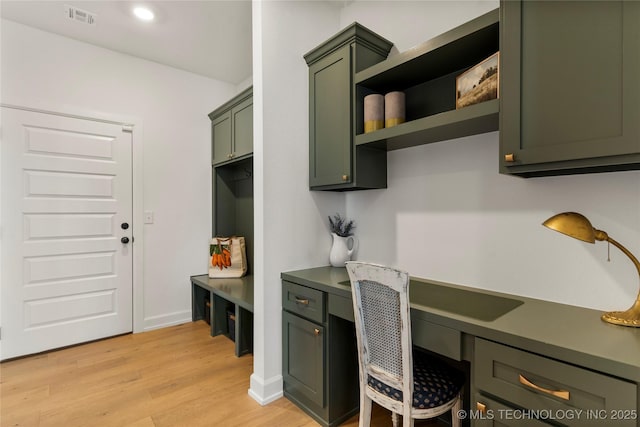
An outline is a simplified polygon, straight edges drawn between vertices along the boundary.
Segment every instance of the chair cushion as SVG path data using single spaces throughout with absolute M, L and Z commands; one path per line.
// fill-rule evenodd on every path
M 464 375 L 440 361 L 431 357 L 419 351 L 413 351 L 414 377 L 413 400 L 413 407 L 419 409 L 426 409 L 438 407 L 448 402 L 457 396 L 461 389 L 464 382 Z M 378 392 L 387 396 L 395 400 L 402 401 L 403 397 L 402 391 L 389 386 L 370 375 L 368 381 L 368 385 Z

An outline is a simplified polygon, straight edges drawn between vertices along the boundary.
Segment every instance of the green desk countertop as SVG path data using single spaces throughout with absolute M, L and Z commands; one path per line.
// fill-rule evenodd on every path
M 433 323 L 460 331 L 465 334 L 483 338 L 640 383 L 640 329 L 609 324 L 600 320 L 601 311 L 514 295 L 495 292 L 419 278 L 412 278 L 410 288 L 410 303 L 413 315 Z M 351 289 L 346 268 L 319 267 L 281 273 L 282 279 L 336 295 L 351 298 Z

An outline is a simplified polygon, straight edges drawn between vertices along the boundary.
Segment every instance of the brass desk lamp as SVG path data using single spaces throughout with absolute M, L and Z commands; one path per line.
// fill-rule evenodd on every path
M 595 243 L 595 241 L 606 241 L 615 246 L 632 260 L 638 272 L 640 278 L 640 263 L 630 251 L 613 239 L 609 237 L 606 232 L 594 228 L 586 217 L 578 213 L 572 212 L 564 212 L 556 215 L 546 220 L 542 225 L 551 229 L 583 241 L 591 243 Z M 604 313 L 601 317 L 603 321 L 619 325 L 634 327 L 640 327 L 640 291 L 632 307 L 625 311 L 617 311 Z

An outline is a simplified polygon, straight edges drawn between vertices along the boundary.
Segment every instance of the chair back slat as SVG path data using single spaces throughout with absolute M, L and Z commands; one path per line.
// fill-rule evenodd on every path
M 402 380 L 402 357 L 401 335 L 402 325 L 400 313 L 399 293 L 378 282 L 366 280 L 356 282 L 360 292 L 363 334 L 366 338 L 367 350 L 367 360 L 364 362 L 392 375 L 398 381 Z
M 359 262 L 347 262 L 347 270 L 351 280 L 355 322 L 358 344 L 361 382 L 367 383 L 367 376 L 372 376 L 390 386 L 403 391 L 405 398 L 410 402 L 413 383 L 410 318 L 410 311 L 408 298 L 409 278 L 408 273 L 385 266 Z

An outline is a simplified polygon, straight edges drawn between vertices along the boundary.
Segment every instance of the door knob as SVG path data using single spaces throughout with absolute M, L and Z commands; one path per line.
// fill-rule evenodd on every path
M 129 224 L 125 222 L 124 221 L 121 225 L 121 227 L 124 231 L 125 230 L 129 228 Z
M 126 244 L 130 243 L 129 242 L 129 238 L 125 236 L 126 237 L 122 237 L 121 239 L 121 243 Z

